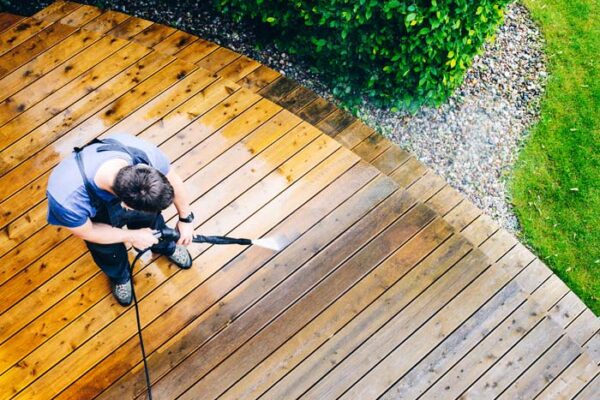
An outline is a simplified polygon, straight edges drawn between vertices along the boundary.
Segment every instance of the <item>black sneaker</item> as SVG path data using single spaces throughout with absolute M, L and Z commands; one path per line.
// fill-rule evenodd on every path
M 115 283 L 111 281 L 112 293 L 120 305 L 127 306 L 131 304 L 133 298 L 131 282 L 130 278 L 127 282 L 120 284 Z
M 167 257 L 180 268 L 183 269 L 187 269 L 191 268 L 192 264 L 192 258 L 189 252 L 186 247 L 181 245 L 177 245 L 173 254 Z

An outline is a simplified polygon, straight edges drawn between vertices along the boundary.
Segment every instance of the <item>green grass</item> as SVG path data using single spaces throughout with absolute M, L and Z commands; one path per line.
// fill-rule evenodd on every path
M 535 21 L 540 25 L 546 41 L 549 75 L 546 95 L 542 103 L 541 117 L 520 155 L 511 184 L 514 204 L 523 229 L 523 239 L 592 310 L 596 315 L 600 314 L 600 21 L 600 0 L 524 0 L 524 4 L 532 13 Z

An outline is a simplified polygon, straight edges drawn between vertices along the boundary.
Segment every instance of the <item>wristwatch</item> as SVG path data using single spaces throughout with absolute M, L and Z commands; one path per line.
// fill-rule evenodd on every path
M 183 217 L 179 216 L 179 221 L 186 223 L 190 223 L 193 222 L 194 218 L 194 216 L 193 212 L 189 212 L 191 213 L 187 217 Z

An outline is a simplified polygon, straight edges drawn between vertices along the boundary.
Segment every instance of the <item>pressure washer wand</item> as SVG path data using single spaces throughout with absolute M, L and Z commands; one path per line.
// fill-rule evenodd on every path
M 282 246 L 276 239 L 270 238 L 257 239 L 253 240 L 244 238 L 234 238 L 223 236 L 212 236 L 194 235 L 192 242 L 197 243 L 206 243 L 218 245 L 227 245 L 231 244 L 246 245 L 255 245 L 277 251 L 281 250 Z M 156 231 L 155 235 L 159 240 L 166 241 L 179 241 L 180 235 L 177 230 L 166 227 Z

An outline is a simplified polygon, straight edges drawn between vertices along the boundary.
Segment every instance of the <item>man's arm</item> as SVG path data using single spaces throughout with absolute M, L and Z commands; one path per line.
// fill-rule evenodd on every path
M 191 212 L 189 195 L 182 180 L 177 173 L 176 174 L 172 168 L 166 176 L 173 187 L 174 191 L 174 204 L 180 217 L 187 217 Z M 194 223 L 185 223 L 178 220 L 177 227 L 180 234 L 180 238 L 177 244 L 189 245 L 192 240 L 194 229 Z
M 76 236 L 87 241 L 100 244 L 129 243 L 136 248 L 141 249 L 146 249 L 154 244 L 158 243 L 158 239 L 152 234 L 152 230 L 148 228 L 129 230 L 122 229 L 113 227 L 107 224 L 99 223 L 93 223 L 88 219 L 83 225 L 73 228 L 67 228 Z

